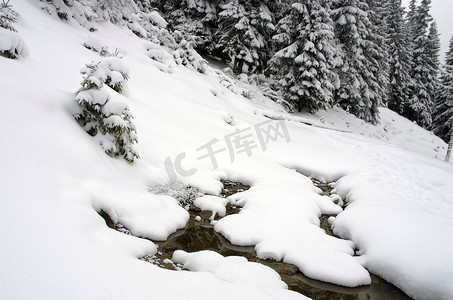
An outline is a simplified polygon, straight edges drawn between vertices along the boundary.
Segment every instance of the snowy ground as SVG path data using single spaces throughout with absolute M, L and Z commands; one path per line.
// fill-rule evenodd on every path
M 214 228 L 236 245 L 254 245 L 259 257 L 280 259 L 298 266 L 309 277 L 346 286 L 366 285 L 371 281 L 368 272 L 374 273 L 395 284 L 414 299 L 451 299 L 453 297 L 453 165 L 443 162 L 446 145 L 431 133 L 385 109 L 381 110 L 381 126 L 371 126 L 338 109 L 311 114 L 288 115 L 275 103 L 257 94 L 251 100 L 233 93 L 219 82 L 218 73 L 209 67 L 205 75 L 174 65 L 172 74 L 161 71 L 146 54 L 146 43 L 129 31 L 109 24 L 99 25 L 97 32 L 91 33 L 75 24 L 62 23 L 58 18 L 49 16 L 31 1 L 15 1 L 14 8 L 21 14 L 16 28 L 27 46 L 30 55 L 15 61 L 0 56 L 2 113 L 0 128 L 3 146 L 0 153 L 0 293 L 6 299 L 303 299 L 301 295 L 290 291 L 272 270 L 237 258 L 225 258 L 208 251 L 193 255 L 181 252 L 174 259 L 196 272 L 164 270 L 136 258 L 156 252 L 156 244 L 109 229 L 96 211 L 103 209 L 115 220 L 125 225 L 133 234 L 158 241 L 185 225 L 189 215 L 172 197 L 151 194 L 148 188 L 169 183 L 175 174 L 178 180 L 213 195 L 221 191 L 221 177 L 251 185 L 248 191 L 230 197 L 229 201 L 243 207 L 240 214 L 223 217 Z M 141 158 L 132 166 L 123 160 L 108 157 L 71 117 L 75 92 L 82 80 L 79 71 L 88 62 L 101 59 L 81 44 L 91 37 L 110 49 L 118 49 L 131 73 L 124 95 L 110 93 L 126 101 L 134 117 L 139 139 L 137 146 Z M 344 211 L 327 196 L 321 196 L 307 176 L 335 183 L 335 193 L 349 204 Z M 344 239 L 330 237 L 318 226 L 320 213 L 339 214 L 333 223 L 334 232 Z M 196 170 L 195 174 L 186 177 L 173 173 L 173 176 L 167 174 L 169 159 L 175 163 L 179 154 L 185 153 L 182 168 Z M 213 146 L 219 168 L 214 168 L 209 157 L 202 158 L 208 142 L 218 140 Z M 271 124 L 281 134 L 267 141 L 261 139 Z M 253 149 L 241 148 L 247 139 Z M 263 115 L 284 121 L 273 121 Z

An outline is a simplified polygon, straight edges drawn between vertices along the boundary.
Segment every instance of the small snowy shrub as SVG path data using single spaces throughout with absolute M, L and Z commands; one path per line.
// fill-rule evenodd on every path
M 109 97 L 108 89 L 103 85 L 105 83 L 118 91 L 122 91 L 122 85 L 127 79 L 127 72 L 118 57 L 112 57 L 97 63 L 89 63 L 81 71 L 83 79 L 81 84 L 81 88 L 77 91 L 75 100 L 79 106 L 79 110 L 73 115 L 79 124 L 88 134 L 97 139 L 102 147 L 108 155 L 113 157 L 122 155 L 126 161 L 131 163 L 139 157 L 133 145 L 137 142 L 136 130 L 135 126 L 132 122 L 132 116 L 126 103 L 116 98 Z
M 233 79 L 234 75 L 230 75 L 232 74 L 232 70 L 230 68 L 226 68 L 221 71 L 219 70 L 215 70 L 214 72 L 220 84 L 227 88 L 228 89 L 232 92 L 238 95 L 244 96 L 244 92 L 245 90 L 239 87 L 235 79 Z
M 161 17 L 157 11 L 153 11 L 148 13 L 140 12 L 137 14 L 138 22 L 142 28 L 146 31 L 146 36 L 147 40 L 160 45 L 164 45 L 174 50 L 178 46 L 174 38 L 166 28 L 167 22 Z
M 283 109 L 287 112 L 292 113 L 294 112 L 294 105 L 287 101 L 282 94 L 282 92 L 275 80 L 266 77 L 260 74 L 261 75 L 253 75 L 249 76 L 249 84 L 256 86 L 261 94 L 266 97 L 281 105 Z
M 205 60 L 195 51 L 190 43 L 183 39 L 179 42 L 179 46 L 173 53 L 175 61 L 178 65 L 182 65 L 195 70 L 200 73 L 204 74 L 206 71 L 206 66 L 207 64 Z
M 18 34 L 16 30 L 13 25 L 17 20 L 17 14 L 12 8 L 8 1 L 2 1 L 0 4 L 0 54 L 8 58 L 15 58 L 24 57 L 28 55 L 28 49 L 25 44 L 23 40 Z
M 148 38 L 148 32 L 141 26 L 139 22 L 135 21 L 132 22 L 127 24 L 128 28 L 136 35 L 141 38 Z
M 159 27 L 160 28 L 166 28 L 168 24 L 165 19 L 161 17 L 159 13 L 157 11 L 153 11 L 146 14 L 147 19 L 154 25 Z
M 184 207 L 191 204 L 199 197 L 203 195 L 199 190 L 193 187 L 181 184 L 182 183 L 174 183 L 163 186 L 157 186 L 149 188 L 149 192 L 158 195 L 166 195 L 170 196 L 174 198 L 178 201 L 180 206 Z
M 89 37 L 82 45 L 89 50 L 90 50 L 97 53 L 101 56 L 112 56 L 112 55 L 109 51 L 108 47 L 104 45 L 103 45 L 97 40 L 91 37 Z
M 17 33 L 0 27 L 0 54 L 8 58 L 13 58 L 26 57 L 28 54 L 28 49 L 25 44 L 23 40 Z
M 115 24 L 123 25 L 129 23 L 131 20 L 133 15 L 137 13 L 138 9 L 133 0 L 113 0 L 103 1 L 81 0 L 41 0 L 41 8 L 51 15 L 55 15 L 64 21 L 69 21 L 73 19 L 81 25 L 89 30 L 96 30 L 93 23 L 98 22 L 109 21 Z
M 15 27 L 14 29 L 13 24 L 17 22 L 17 13 L 13 10 L 11 5 L 9 5 L 9 0 L 5 2 L 4 0 L 0 3 L 0 27 L 16 32 Z
M 55 0 L 41 0 L 39 1 L 43 2 L 41 7 L 42 9 L 47 11 L 50 15 L 52 15 L 56 14 L 59 18 L 60 19 L 64 21 L 68 21 L 71 16 L 72 18 L 72 13 L 70 8 L 72 5 L 73 1 Z
M 255 96 L 255 95 L 253 91 L 244 89 L 244 90 L 241 91 L 241 96 L 243 96 L 243 97 L 248 99 L 251 100 L 256 97 Z
M 162 49 L 162 47 L 155 43 L 151 42 L 147 42 L 145 46 L 147 55 L 152 59 L 164 64 L 165 63 L 172 57 Z

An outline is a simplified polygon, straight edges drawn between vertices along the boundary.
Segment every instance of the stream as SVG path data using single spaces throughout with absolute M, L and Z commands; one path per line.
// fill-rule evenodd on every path
M 158 253 L 153 256 L 146 256 L 141 259 L 170 270 L 181 270 L 181 266 L 174 264 L 171 260 L 174 250 L 183 250 L 187 252 L 194 252 L 204 250 L 214 251 L 224 256 L 242 256 L 253 262 L 257 262 L 270 267 L 280 274 L 283 281 L 287 284 L 289 289 L 300 293 L 313 299 L 342 299 L 346 300 L 361 299 L 410 299 L 407 295 L 393 285 L 370 273 L 372 280 L 371 285 L 352 288 L 343 287 L 308 278 L 301 273 L 296 266 L 279 261 L 258 259 L 253 246 L 247 247 L 234 245 L 221 235 L 215 231 L 209 219 L 212 215 L 210 211 L 202 211 L 191 204 L 188 208 L 190 218 L 185 228 L 178 231 L 169 236 L 165 242 L 154 242 L 158 247 Z M 222 180 L 224 187 L 220 196 L 227 197 L 235 193 L 246 190 L 250 187 L 237 182 Z M 128 230 L 120 224 L 115 224 L 105 212 L 98 213 L 103 217 L 109 227 L 128 234 Z M 329 215 L 320 215 L 321 227 L 330 235 L 335 236 L 328 222 Z M 321 189 L 325 195 L 329 195 L 331 189 L 329 185 L 313 179 L 314 185 Z M 239 213 L 240 208 L 227 204 L 227 215 Z

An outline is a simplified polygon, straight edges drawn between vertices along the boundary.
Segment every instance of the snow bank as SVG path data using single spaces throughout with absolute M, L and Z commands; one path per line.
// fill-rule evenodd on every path
M 202 272 L 208 272 L 213 274 L 217 277 L 228 282 L 244 285 L 251 285 L 267 292 L 271 295 L 279 299 L 309 299 L 297 293 L 287 290 L 287 286 L 280 278 L 277 272 L 270 268 L 261 264 L 253 262 L 248 262 L 246 258 L 237 256 L 224 257 L 216 252 L 210 251 L 202 251 L 190 253 L 180 250 L 174 252 L 172 260 L 183 265 L 183 267 L 191 271 Z
M 189 218 L 187 211 L 180 207 L 174 198 L 166 196 L 156 196 L 151 194 L 147 191 L 134 189 L 127 185 L 120 184 L 108 185 L 104 182 L 87 182 L 85 188 L 92 192 L 92 198 L 93 206 L 97 211 L 104 210 L 111 217 L 113 221 L 120 223 L 130 230 L 133 235 L 148 238 L 157 241 L 165 240 L 170 234 L 181 228 L 184 228 Z
M 391 282 L 416 299 L 449 299 L 453 293 L 451 285 L 453 278 L 451 271 L 453 260 L 449 254 L 453 249 L 453 241 L 445 237 L 453 236 L 453 203 L 450 192 L 453 186 L 452 167 L 445 163 L 424 157 L 418 154 L 426 149 L 414 149 L 414 152 L 401 152 L 393 147 L 384 144 L 371 147 L 367 144 L 359 143 L 350 140 L 345 142 L 351 150 L 370 157 L 374 171 L 367 174 L 346 176 L 337 182 L 335 191 L 350 203 L 345 211 L 338 216 L 333 223 L 335 234 L 354 240 L 362 255 L 364 267 Z M 413 133 L 420 134 L 420 129 Z
M 254 245 L 259 257 L 279 260 L 296 265 L 306 275 L 312 278 L 345 286 L 357 286 L 372 283 L 369 274 L 353 256 L 355 243 L 329 236 L 319 227 L 319 217 L 322 213 L 329 214 L 336 214 L 342 211 L 341 207 L 335 205 L 329 197 L 319 195 L 310 180 L 297 172 L 272 164 L 265 165 L 261 164 L 259 168 L 244 168 L 243 175 L 254 175 L 258 177 L 249 190 L 230 196 L 230 201 L 243 207 L 239 214 L 225 217 L 215 224 L 215 229 L 236 245 Z
M 213 216 L 217 215 L 221 217 L 224 217 L 226 213 L 226 205 L 229 201 L 225 198 L 218 197 L 209 195 L 206 195 L 199 198 L 198 198 L 194 201 L 194 205 L 203 210 L 209 210 L 213 212 Z

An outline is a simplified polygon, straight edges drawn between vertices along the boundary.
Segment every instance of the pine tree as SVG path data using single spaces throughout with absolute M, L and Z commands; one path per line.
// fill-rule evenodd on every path
M 293 2 L 296 2 L 293 0 L 277 0 L 275 1 L 268 1 L 267 5 L 270 10 L 274 16 L 275 18 L 276 23 L 277 23 L 286 16 L 286 13 Z
M 9 0 L 8 1 L 0 3 L 0 27 L 3 28 L 16 32 L 16 30 L 13 25 L 13 24 L 17 22 L 17 13 L 13 10 L 11 5 L 9 4 Z
M 87 64 L 81 71 L 83 78 L 80 89 L 76 93 L 75 101 L 79 105 L 78 111 L 74 113 L 74 117 L 81 127 L 91 136 L 96 138 L 102 147 L 109 156 L 123 156 L 124 159 L 132 163 L 138 156 L 133 144 L 137 142 L 136 131 L 135 126 L 132 122 L 132 116 L 126 104 L 119 100 L 109 96 L 109 91 L 103 86 L 106 84 L 117 92 L 121 92 L 123 88 L 124 82 L 128 79 L 127 75 L 127 71 L 120 61 L 118 57 L 111 57 L 100 62 Z
M 410 44 L 407 38 L 403 16 L 404 14 L 404 10 L 401 6 L 401 0 L 389 0 L 389 4 L 387 7 L 387 17 L 386 21 L 387 25 L 387 39 L 389 58 L 389 88 L 387 102 L 390 109 L 403 116 L 405 106 L 410 94 L 409 85 L 410 81 L 411 59 Z
M 333 45 L 334 39 L 333 24 L 327 11 L 318 0 L 304 0 L 293 3 L 290 7 L 287 16 L 280 21 L 277 26 L 277 33 L 274 37 L 277 44 L 281 45 L 281 49 L 270 59 L 268 71 L 274 75 L 282 89 L 285 98 L 298 107 L 299 112 L 303 109 L 313 111 L 330 107 L 333 103 L 333 94 L 338 78 L 334 72 L 336 51 Z
M 417 11 L 416 0 L 410 0 L 407 15 L 406 14 L 407 31 L 409 38 L 410 42 L 414 40 L 414 30 L 416 22 L 416 17 Z
M 273 18 L 269 10 L 263 1 L 254 1 L 232 0 L 221 6 L 221 11 L 219 14 L 219 27 L 216 34 L 217 47 L 233 61 L 233 69 L 236 74 L 242 73 L 244 64 L 248 65 L 248 70 L 260 72 L 266 65 L 268 54 L 266 50 L 268 49 L 268 41 L 274 29 Z
M 453 133 L 453 37 L 452 37 L 449 44 L 449 48 L 446 54 L 446 61 L 441 75 L 438 93 L 436 95 L 436 101 L 433 116 L 433 132 L 448 143 Z
M 267 63 L 271 56 L 270 41 L 272 36 L 275 32 L 274 17 L 267 5 L 266 2 L 273 2 L 271 1 L 256 1 L 252 0 L 250 3 L 250 24 L 256 29 L 260 36 L 256 36 L 255 40 L 251 39 L 250 42 L 252 46 L 258 42 L 261 45 L 258 49 L 258 57 L 259 55 L 258 63 L 251 67 L 249 65 L 249 69 L 254 73 L 262 73 L 266 67 Z
M 335 23 L 335 32 L 338 40 L 343 62 L 341 66 L 337 69 L 340 79 L 340 87 L 336 94 L 336 101 L 341 107 L 367 122 L 374 123 L 378 123 L 379 117 L 378 107 L 382 104 L 382 92 L 381 81 L 378 74 L 382 67 L 382 59 L 379 45 L 376 44 L 376 30 L 368 17 L 369 15 L 369 8 L 367 4 L 360 0 L 336 0 L 332 12 L 332 18 Z
M 18 14 L 12 8 L 8 1 L 3 0 L 0 3 L 0 55 L 9 58 L 16 59 L 22 57 L 26 57 L 28 54 L 28 49 L 24 41 L 18 33 L 13 24 L 17 22 L 17 18 Z
M 195 21 L 195 32 L 197 49 L 205 53 L 210 53 L 214 49 L 213 42 L 213 36 L 215 31 L 217 27 L 217 10 L 219 7 L 217 1 L 203 0 L 187 0 L 187 6 L 188 16 L 190 19 Z
M 370 22 L 369 33 L 369 37 L 366 42 L 367 45 L 364 49 L 364 53 L 367 58 L 366 60 L 368 69 L 372 74 L 372 79 L 368 82 L 373 83 L 369 87 L 372 92 L 373 102 L 380 103 L 379 105 L 386 104 L 389 80 L 389 58 L 387 40 L 387 29 L 385 8 L 387 0 L 367 0 L 368 6 L 369 8 L 367 12 Z
M 430 76 L 426 79 L 426 84 L 428 92 L 433 102 L 435 101 L 435 96 L 439 86 L 439 78 L 438 78 L 440 67 L 439 57 L 440 49 L 441 48 L 439 34 L 437 29 L 437 25 L 434 20 L 429 26 L 428 36 L 427 38 L 428 44 L 427 42 L 426 52 L 429 71 Z
M 412 32 L 413 44 L 412 50 L 413 66 L 411 72 L 411 94 L 409 100 L 406 105 L 404 115 L 424 128 L 429 128 L 432 121 L 431 116 L 431 112 L 433 104 L 432 91 L 430 87 L 430 80 L 433 80 L 430 59 L 428 51 L 429 44 L 428 35 L 428 25 L 431 19 L 429 12 L 430 4 L 431 0 L 422 0 L 421 4 L 415 11 L 410 28 Z
M 172 30 L 182 32 L 185 40 L 192 42 L 193 40 L 198 51 L 205 53 L 210 53 L 213 48 L 213 35 L 217 26 L 217 9 L 219 8 L 218 1 L 212 0 L 193 0 L 171 1 L 162 1 L 155 1 L 159 2 L 158 7 L 161 9 L 169 23 L 169 26 Z

